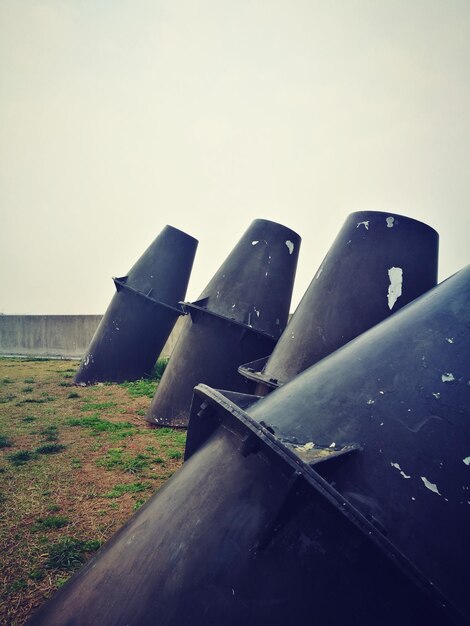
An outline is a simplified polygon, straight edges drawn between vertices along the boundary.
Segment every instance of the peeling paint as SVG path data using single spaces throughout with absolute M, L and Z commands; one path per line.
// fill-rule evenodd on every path
M 455 343 L 454 342 L 454 338 L 450 337 L 446 338 L 446 341 L 451 344 Z
M 372 399 L 369 399 L 367 402 L 368 405 L 371 405 L 375 403 L 376 402 Z
M 434 393 L 431 394 L 437 399 L 439 399 L 441 394 L 438 392 Z
M 336 443 L 334 442 L 332 442 L 329 447 L 332 448 L 336 447 Z
M 463 463 L 464 463 L 468 466 L 470 466 L 470 456 L 467 457 L 463 459 Z
M 296 446 L 296 449 L 302 451 L 308 451 L 314 448 L 315 444 L 312 442 L 308 442 L 301 446 Z
M 254 246 L 258 244 L 259 242 L 259 240 L 254 240 L 256 241 L 252 241 L 252 246 Z
M 409 475 L 405 474 L 405 472 L 401 469 L 400 465 L 396 462 L 391 462 L 391 466 L 399 470 L 400 474 L 406 479 L 410 479 L 412 477 Z
M 294 245 L 292 241 L 288 240 L 285 243 L 289 251 L 289 253 L 291 256 L 294 250 Z
M 387 296 L 389 309 L 392 310 L 393 307 L 398 299 L 402 295 L 403 273 L 402 268 L 396 267 L 391 267 L 388 271 L 389 281 L 390 279 L 390 284 L 388 288 L 388 294 Z
M 259 319 L 260 314 L 260 310 L 259 310 L 254 307 L 254 311 L 256 314 Z
M 436 484 L 433 483 L 429 481 L 426 477 L 422 476 L 420 477 L 424 484 L 427 489 L 435 493 L 440 496 L 442 496 L 439 491 Z
M 366 230 L 370 229 L 369 228 L 369 221 L 365 221 L 361 222 L 358 222 L 356 228 L 359 228 L 361 225 L 365 227 Z
M 386 218 L 387 227 L 389 228 L 393 228 L 394 224 L 395 218 L 391 216 L 390 216 Z
M 454 375 L 450 372 L 447 372 L 441 375 L 441 379 L 443 383 L 447 382 L 451 382 L 455 380 L 455 379 Z
M 323 266 L 321 266 L 317 272 L 314 278 L 316 281 L 319 278 L 323 270 Z

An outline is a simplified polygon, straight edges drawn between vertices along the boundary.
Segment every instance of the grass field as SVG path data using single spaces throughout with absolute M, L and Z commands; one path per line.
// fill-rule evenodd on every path
M 100 385 L 78 388 L 70 384 L 79 363 L 68 361 L 0 358 L 0 625 L 19 626 L 99 548 L 172 474 L 182 463 L 186 433 L 166 428 L 154 429 L 148 427 L 144 416 L 158 382 L 145 380 L 119 385 Z

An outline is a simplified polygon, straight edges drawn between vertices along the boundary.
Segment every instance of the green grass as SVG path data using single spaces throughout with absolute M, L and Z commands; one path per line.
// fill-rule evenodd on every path
M 164 372 L 169 361 L 169 358 L 160 358 L 162 359 L 158 359 L 153 369 L 152 375 L 151 378 L 157 380 L 155 381 L 159 381 L 163 375 Z
M 82 411 L 91 411 L 108 409 L 116 406 L 116 402 L 100 402 L 96 403 L 88 402 L 82 405 L 81 410 Z
M 0 448 L 4 448 L 11 447 L 11 442 L 6 436 L 2 435 L 0 435 Z
M 40 446 L 36 448 L 36 453 L 46 455 L 52 454 L 56 454 L 64 450 L 65 449 L 65 445 L 61 444 L 54 443 L 50 444 L 47 444 Z
M 65 424 L 69 426 L 78 427 L 76 426 L 89 428 L 94 434 L 107 433 L 112 433 L 117 438 L 135 435 L 139 430 L 132 424 L 128 422 L 112 422 L 108 420 L 101 419 L 98 414 L 94 414 L 94 415 L 66 420 Z
M 43 436 L 46 441 L 57 441 L 59 437 L 58 436 L 58 431 L 57 426 L 51 425 L 39 431 L 39 434 Z
M 159 457 L 155 458 L 149 455 L 140 453 L 134 456 L 124 453 L 123 448 L 110 448 L 107 452 L 106 456 L 97 461 L 97 465 L 105 468 L 108 470 L 112 470 L 119 469 L 125 472 L 136 474 L 150 468 L 152 464 L 164 462 Z
M 182 454 L 181 451 L 177 450 L 169 450 L 168 453 L 168 457 L 171 459 L 180 459 L 182 458 Z
M 23 465 L 30 461 L 35 460 L 36 456 L 33 452 L 26 450 L 22 450 L 11 454 L 7 456 L 7 460 L 8 459 L 12 465 L 17 466 Z
M 140 397 L 144 397 L 153 398 L 158 384 L 158 382 L 153 380 L 147 379 L 141 379 L 136 381 L 122 383 L 121 386 L 127 389 L 131 397 L 135 398 Z
M 102 497 L 107 498 L 118 498 L 127 493 L 136 493 L 144 491 L 150 488 L 149 484 L 138 482 L 134 483 L 126 484 L 120 484 L 116 485 L 113 489 L 105 493 Z
M 67 525 L 71 522 L 67 517 L 63 516 L 56 515 L 52 515 L 45 518 L 39 518 L 35 524 L 32 529 L 36 531 L 45 530 L 58 529 Z
M 84 561 L 85 555 L 87 553 L 96 551 L 101 545 L 100 541 L 96 540 L 81 540 L 71 537 L 66 536 L 54 544 L 50 544 L 48 558 L 46 564 L 47 567 L 61 570 L 73 570 Z
M 82 397 L 76 392 L 70 392 L 67 396 L 68 399 L 74 399 Z

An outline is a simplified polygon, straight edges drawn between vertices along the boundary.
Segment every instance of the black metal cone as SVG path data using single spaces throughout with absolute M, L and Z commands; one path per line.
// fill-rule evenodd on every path
M 259 363 L 247 363 L 239 369 L 242 374 L 259 382 L 257 393 L 264 394 L 293 378 L 299 373 L 389 316 L 411 301 L 436 285 L 438 258 L 438 233 L 421 222 L 396 214 L 365 211 L 353 213 L 349 216 L 329 251 L 270 357 Z
M 147 414 L 146 420 L 153 424 L 180 427 L 187 425 L 194 386 L 201 382 L 217 387 L 243 392 L 253 391 L 253 383 L 239 376 L 236 369 L 242 364 L 270 353 L 287 322 L 301 238 L 290 229 L 271 221 L 258 219 L 253 222 L 195 303 L 185 305 L 190 312 Z
M 197 392 L 214 413 L 219 426 L 206 443 L 160 491 L 147 502 L 84 569 L 72 578 L 30 621 L 30 626 L 79 626 L 130 624 L 137 626 L 203 626 L 215 624 L 257 626 L 264 624 L 282 626 L 298 622 L 339 626 L 345 623 L 355 626 L 415 626 L 419 624 L 444 626 L 466 623 L 444 598 L 381 533 L 308 465 L 227 398 L 201 384 Z
M 178 303 L 185 295 L 198 243 L 196 239 L 173 227 L 167 225 L 131 269 L 127 276 L 115 279 L 116 292 L 94 335 L 74 380 L 75 383 L 118 382 L 138 379 L 150 373 L 179 315 L 183 313 Z
M 275 437 L 309 463 L 350 503 L 368 519 L 468 618 L 470 614 L 470 597 L 468 593 L 468 565 L 470 550 L 470 265 L 391 317 L 297 377 L 247 410 L 252 418 L 262 421 Z

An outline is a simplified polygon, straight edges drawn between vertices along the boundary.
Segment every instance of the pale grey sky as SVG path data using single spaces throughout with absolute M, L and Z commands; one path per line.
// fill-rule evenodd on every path
M 0 313 L 102 313 L 115 290 L 109 277 L 123 275 L 167 222 L 200 240 L 187 299 L 195 299 L 253 218 L 277 220 L 303 236 L 293 303 L 297 304 L 348 213 L 357 210 L 394 211 L 425 221 L 441 233 L 440 276 L 441 280 L 470 262 L 467 243 L 470 223 L 470 2 L 466 0 L 103 0 L 0 0 Z

